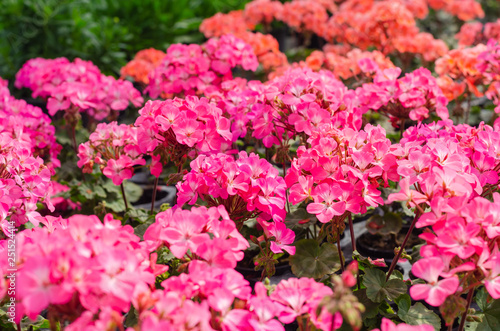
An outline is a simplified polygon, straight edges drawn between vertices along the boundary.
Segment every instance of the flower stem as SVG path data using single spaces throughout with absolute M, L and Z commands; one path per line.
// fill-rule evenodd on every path
M 286 206 L 286 210 L 288 214 L 290 213 L 290 209 L 288 199 L 288 191 L 289 190 L 285 189 L 285 194 L 286 202 L 285 200 Z M 284 179 L 286 176 L 286 161 L 282 163 L 284 175 Z
M 471 304 L 474 292 L 474 288 L 471 288 L 468 293 L 467 298 L 467 303 L 465 308 L 465 312 L 462 315 L 458 331 L 463 331 L 464 329 L 465 323 L 469 308 Z
M 150 214 L 152 215 L 154 211 L 155 202 L 156 198 L 157 189 L 159 178 L 158 176 L 155 180 L 153 189 L 152 198 L 151 209 Z
M 405 127 L 405 120 L 403 117 L 400 122 L 400 139 L 404 138 L 403 137 L 403 135 Z
M 76 154 L 77 156 L 78 154 L 78 148 L 76 140 L 76 124 L 78 123 L 72 123 L 71 126 L 71 135 L 73 147 Z
M 343 272 L 345 271 L 344 261 L 342 251 L 340 244 L 340 231 L 337 230 L 337 247 L 340 261 L 342 273 Z
M 394 270 L 397 263 L 402 253 L 411 234 L 417 221 L 421 215 L 422 214 L 421 210 L 417 209 L 417 211 L 415 217 L 412 222 L 408 231 L 400 248 L 397 254 L 393 260 L 392 262 L 389 270 L 386 277 L 386 281 L 387 281 Z
M 349 226 L 351 239 L 351 243 L 353 252 L 356 251 L 356 246 L 354 233 L 353 226 L 352 214 L 350 212 L 348 217 L 349 221 Z
M 349 225 L 351 240 L 352 250 L 353 252 L 356 251 L 356 245 L 354 232 L 353 225 L 352 215 L 350 212 L 348 217 L 349 221 Z M 360 274 L 358 271 L 357 276 L 357 284 L 359 290 L 361 282 L 360 279 Z
M 122 195 L 124 202 L 126 210 L 127 212 L 128 208 L 128 205 L 125 192 L 123 182 L 120 184 Z

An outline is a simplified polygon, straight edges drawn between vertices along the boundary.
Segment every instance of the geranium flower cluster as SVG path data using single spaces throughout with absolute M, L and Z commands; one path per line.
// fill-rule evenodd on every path
M 233 135 L 230 130 L 230 121 L 223 115 L 222 110 L 211 103 L 205 98 L 200 99 L 194 96 L 190 96 L 185 99 L 176 98 L 172 100 L 160 101 L 148 101 L 145 106 L 139 112 L 140 116 L 135 122 L 138 132 L 138 144 L 141 152 L 149 154 L 153 156 L 155 176 L 158 176 L 162 169 L 162 165 L 172 161 L 180 170 L 187 157 L 194 158 L 199 154 L 215 153 L 228 150 L 233 140 Z
M 364 3 L 359 3 L 355 1 L 347 1 L 339 6 L 339 10 L 332 16 L 328 23 L 326 36 L 327 40 L 336 40 L 339 42 L 350 44 L 362 49 L 366 49 L 370 47 L 374 47 L 386 55 L 390 53 L 395 49 L 391 42 L 401 36 L 412 35 L 416 35 L 418 32 L 413 15 L 404 4 L 398 1 L 372 1 Z
M 49 216 L 38 219 L 45 227 L 22 231 L 16 235 L 17 251 L 17 278 L 15 295 L 17 324 L 25 315 L 34 320 L 45 309 L 50 308 L 50 318 L 62 321 L 72 321 L 83 313 L 92 315 L 107 311 L 117 314 L 129 311 L 132 295 L 136 289 L 154 284 L 156 274 L 160 274 L 166 271 L 165 266 L 156 266 L 148 261 L 155 259 L 140 241 L 130 226 L 122 226 L 120 221 L 114 219 L 109 213 L 104 219 L 104 223 L 95 216 L 73 215 L 68 220 Z M 1 297 L 8 299 L 4 282 L 7 275 L 7 258 L 2 258 Z M 3 255 L 7 253 L 7 240 L 1 240 L 0 245 Z
M 246 4 L 244 11 L 234 11 L 225 15 L 219 13 L 212 17 L 204 20 L 199 29 L 206 35 L 215 36 L 221 33 L 232 33 L 238 35 L 242 34 L 245 28 L 252 31 L 258 24 L 262 23 L 267 29 L 273 20 L 277 20 L 282 21 L 290 27 L 298 32 L 306 31 L 310 33 L 315 33 L 319 35 L 324 35 L 328 18 L 327 10 L 332 11 L 336 8 L 335 4 L 331 1 L 294 0 L 283 4 L 281 2 L 272 0 L 256 0 Z M 241 24 L 241 18 L 247 23 L 246 26 Z
M 446 55 L 436 60 L 435 65 L 435 71 L 441 77 L 438 81 L 441 88 L 449 100 L 452 100 L 463 94 L 467 88 L 467 93 L 472 93 L 479 97 L 483 94 L 478 90 L 478 86 L 484 83 L 484 77 L 478 69 L 478 56 L 486 50 L 486 45 L 480 44 L 474 47 L 450 50 Z
M 418 325 L 411 325 L 404 323 L 397 324 L 397 325 L 389 319 L 384 317 L 382 319 L 381 328 L 379 329 L 375 329 L 372 331 L 431 331 L 435 330 L 433 326 L 431 325 L 426 324 Z
M 253 32 L 247 31 L 246 33 L 239 36 L 242 39 L 250 45 L 251 45 L 257 57 L 258 61 L 262 66 L 265 71 L 269 71 L 278 67 L 287 65 L 288 61 L 286 55 L 279 50 L 279 46 L 278 42 L 272 35 L 268 34 L 263 34 L 259 32 Z
M 401 156 L 398 162 L 397 173 L 403 177 L 400 182 L 401 192 L 390 195 L 388 202 L 397 201 L 404 201 L 411 207 L 415 207 L 417 214 L 417 227 L 431 227 L 432 231 L 419 235 L 428 242 L 420 251 L 423 259 L 415 263 L 411 272 L 429 283 L 413 286 L 409 291 L 415 300 L 424 300 L 435 307 L 443 304 L 448 296 L 465 292 L 481 283 L 485 284 L 488 291 L 495 298 L 500 298 L 500 293 L 497 284 L 500 271 L 496 256 L 497 250 L 495 243 L 500 232 L 499 205 L 498 187 L 500 167 L 500 156 L 499 149 L 500 135 L 490 127 L 485 125 L 475 128 L 465 125 L 453 126 L 450 120 L 436 124 L 416 126 L 406 131 L 400 145 Z M 493 196 L 494 203 L 484 199 L 487 196 Z
M 379 70 L 375 76 L 373 83 L 365 84 L 356 90 L 361 103 L 368 108 L 382 113 L 390 117 L 393 122 L 401 120 L 409 119 L 420 122 L 429 117 L 431 112 L 435 112 L 441 119 L 447 119 L 449 116 L 447 106 L 447 100 L 438 86 L 436 80 L 427 68 L 420 68 L 398 79 L 401 72 L 400 68 Z M 371 66 L 376 69 L 376 65 Z
M 210 267 L 199 261 L 192 261 L 189 266 L 189 273 L 171 277 L 161 283 L 165 290 L 157 290 L 153 292 L 146 288 L 134 294 L 134 306 L 139 314 L 139 325 L 144 329 L 153 330 L 157 329 L 174 330 L 227 330 L 234 331 L 247 330 L 251 331 L 262 330 L 285 330 L 282 324 L 289 324 L 297 320 L 310 327 L 326 330 L 337 330 L 342 324 L 342 317 L 339 312 L 332 315 L 324 309 L 318 309 L 321 300 L 332 294 L 332 290 L 323 284 L 307 278 L 293 279 L 281 281 L 268 295 L 268 289 L 261 283 L 255 284 L 255 293 L 251 295 L 251 289 L 247 281 L 237 272 L 232 269 Z
M 83 173 L 92 173 L 95 165 L 97 164 L 104 175 L 112 180 L 115 185 L 120 185 L 126 179 L 132 178 L 134 174 L 134 166 L 139 165 L 145 165 L 146 162 L 141 153 L 138 143 L 138 135 L 139 129 L 133 126 L 123 124 L 119 125 L 115 122 L 98 124 L 95 132 L 90 135 L 89 141 L 80 145 L 78 154 L 79 160 L 77 166 L 83 169 Z
M 492 99 L 494 104 L 496 105 L 495 110 L 496 113 L 500 113 L 500 71 L 498 68 L 500 65 L 500 46 L 496 40 L 492 39 L 488 42 L 486 50 L 480 54 L 479 54 L 477 66 L 478 70 L 484 78 L 484 83 L 491 83 L 488 89 L 486 92 L 486 96 L 490 99 Z
M 186 256 L 190 261 L 201 260 L 212 267 L 221 268 L 235 268 L 237 262 L 243 259 L 244 255 L 243 251 L 249 247 L 248 241 L 239 233 L 236 226 L 223 206 L 207 208 L 201 207 L 189 210 L 171 209 L 157 214 L 155 223 L 148 228 L 144 235 L 144 240 L 152 242 L 149 247 L 158 247 L 164 243 L 176 258 L 182 259 Z
M 288 69 L 283 76 L 278 76 L 266 83 L 263 93 L 265 97 L 264 102 L 258 102 L 253 107 L 252 136 L 262 141 L 267 148 L 284 143 L 303 134 L 310 136 L 315 129 L 324 124 L 331 124 L 337 127 L 348 127 L 356 129 L 361 128 L 361 110 L 357 105 L 357 101 L 354 96 L 354 91 L 349 91 L 331 72 L 324 70 L 316 72 L 306 68 Z
M 363 130 L 357 131 L 347 128 L 342 130 L 324 127 L 307 140 L 311 147 L 300 146 L 285 179 L 290 191 L 289 199 L 292 204 L 307 203 L 307 211 L 317 217 L 320 222 L 327 223 L 334 219 L 341 220 L 340 225 L 348 213 L 365 213 L 368 206 L 375 207 L 383 203 L 379 189 L 380 185 L 388 185 L 388 180 L 398 181 L 398 176 L 395 172 L 397 155 L 390 141 L 386 138 L 385 129 L 367 124 Z
M 251 108 L 258 102 L 264 102 L 264 93 L 265 85 L 259 81 L 247 81 L 241 78 L 235 78 L 234 80 L 226 81 L 221 85 L 221 89 L 206 96 L 222 110 L 225 117 L 228 117 L 231 122 L 231 131 L 233 134 L 233 140 L 239 137 L 244 138 L 251 129 L 251 121 L 254 119 L 255 115 Z
M 498 21 L 485 23 L 484 25 L 480 22 L 468 22 L 462 25 L 459 32 L 454 36 L 458 41 L 460 47 L 473 46 L 481 43 L 485 44 L 491 39 L 500 40 L 500 20 L 496 20 Z
M 0 134 L 0 225 L 5 234 L 10 234 L 13 226 L 17 227 L 29 221 L 36 226 L 39 222 L 36 217 L 40 215 L 37 211 L 37 203 L 43 201 L 52 212 L 53 207 L 50 201 L 52 188 L 51 177 L 51 170 L 43 164 L 43 160 L 39 157 L 34 157 L 31 153 L 30 146 L 23 146 L 19 141 L 12 138 L 10 133 L 2 132 Z
M 131 82 L 123 80 L 117 80 L 110 76 L 103 75 L 98 68 L 89 61 L 84 61 L 78 58 L 71 62 L 65 58 L 50 59 L 37 58 L 27 61 L 16 75 L 16 80 L 15 84 L 17 88 L 25 87 L 32 90 L 32 96 L 47 99 L 47 108 L 51 117 L 61 110 L 71 114 L 85 112 L 94 119 L 99 121 L 109 116 L 116 117 L 118 111 L 125 110 L 131 103 L 137 107 L 143 104 L 143 99 L 139 92 L 133 86 Z
M 7 81 L 0 79 L 0 132 L 8 133 L 12 139 L 16 140 L 18 144 L 30 150 L 34 157 L 40 156 L 44 161 L 46 166 L 50 168 L 59 167 L 60 162 L 57 157 L 62 147 L 56 142 L 55 131 L 55 127 L 51 125 L 51 119 L 38 107 L 33 106 L 22 100 L 15 99 L 10 93 L 7 87 Z
M 138 52 L 131 61 L 121 68 L 120 73 L 122 78 L 130 77 L 132 79 L 136 82 L 143 84 L 144 86 L 149 84 L 149 73 L 153 71 L 162 61 L 166 55 L 163 51 L 157 50 L 153 48 L 149 48 Z
M 400 53 L 418 54 L 426 61 L 432 61 L 445 54 L 448 49 L 443 41 L 434 39 L 431 34 L 419 32 L 414 17 L 424 18 L 427 14 L 427 4 L 423 1 L 370 1 L 366 2 L 352 1 L 346 1 L 340 5 L 339 10 L 335 12 L 328 22 L 325 37 L 328 41 L 334 40 L 358 47 L 364 50 L 373 47 L 387 55 L 396 51 Z
M 237 11 L 232 11 L 226 14 L 222 13 L 218 13 L 213 16 L 209 18 L 204 19 L 200 25 L 199 30 L 208 38 L 215 37 L 219 37 L 227 34 L 231 34 L 236 36 L 240 36 L 244 34 L 249 30 L 253 30 L 255 28 L 255 24 L 250 23 L 247 18 L 243 10 L 235 10 Z
M 259 32 L 252 32 L 256 25 L 251 22 L 261 22 L 268 25 L 282 9 L 283 5 L 279 1 L 262 0 L 247 3 L 244 11 L 233 11 L 227 14 L 218 13 L 212 17 L 204 20 L 200 26 L 200 30 L 207 38 L 224 36 L 226 34 L 231 34 L 241 39 L 252 46 L 259 63 L 263 66 L 264 70 L 268 71 L 277 67 L 288 64 L 286 55 L 280 51 L 278 42 L 271 34 L 263 34 Z M 247 24 L 242 24 L 243 20 Z
M 175 95 L 182 96 L 203 94 L 207 91 L 218 89 L 223 81 L 232 79 L 232 69 L 240 65 L 245 70 L 255 71 L 258 66 L 258 62 L 251 46 L 242 40 L 232 35 L 222 35 L 224 36 L 211 38 L 203 45 L 192 44 L 188 45 L 178 44 L 172 45 L 168 48 L 167 53 L 162 62 L 149 76 L 149 84 L 146 90 L 153 98 Z
M 457 17 L 461 20 L 466 21 L 477 18 L 484 18 L 484 12 L 482 8 L 480 3 L 475 0 L 449 0 L 445 1 L 439 0 L 427 0 L 430 7 L 436 10 L 442 10 L 447 12 Z
M 249 25 L 249 29 L 253 29 L 256 25 L 261 24 L 268 26 L 275 20 L 275 18 L 282 15 L 283 5 L 280 1 L 270 0 L 254 0 L 247 3 L 243 12 L 241 12 L 245 20 Z M 204 22 L 209 20 L 207 18 Z
M 276 13 L 276 19 L 284 22 L 290 27 L 298 32 L 302 32 L 306 31 L 315 33 L 321 36 L 325 34 L 327 29 L 326 24 L 329 17 L 325 7 L 317 1 L 311 0 L 293 0 L 290 2 L 285 2 L 283 5 L 282 10 Z
M 445 55 L 448 51 L 448 47 L 444 41 L 440 39 L 436 39 L 429 33 L 424 32 L 420 32 L 415 35 L 411 35 L 401 36 L 394 40 L 394 46 L 397 51 L 402 54 L 415 54 L 420 56 L 424 61 L 428 62 L 432 62 L 440 57 Z
M 368 72 L 363 71 L 360 66 L 360 60 L 362 67 L 364 59 L 369 59 L 377 64 L 380 69 L 387 69 L 395 67 L 391 60 L 378 51 L 363 51 L 357 48 L 350 50 L 343 56 L 334 45 L 328 44 L 323 49 L 323 51 L 313 51 L 306 59 L 307 66 L 314 70 L 319 70 L 323 67 L 332 71 L 335 75 L 337 77 L 343 80 L 347 80 L 353 77 L 359 79 Z
M 278 222 L 285 221 L 286 186 L 283 178 L 279 176 L 278 170 L 265 160 L 252 153 L 249 155 L 245 152 L 240 152 L 236 160 L 231 155 L 223 154 L 217 154 L 210 156 L 201 155 L 191 163 L 191 171 L 185 175 L 182 181 L 177 184 L 178 193 L 177 204 L 181 206 L 186 203 L 194 205 L 199 197 L 207 202 L 209 206 L 224 206 L 232 219 L 236 222 L 239 230 L 242 226 L 244 221 L 257 217 L 267 220 L 272 219 Z

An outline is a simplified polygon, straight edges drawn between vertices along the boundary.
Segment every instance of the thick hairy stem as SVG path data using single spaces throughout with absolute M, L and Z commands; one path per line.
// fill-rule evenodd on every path
M 153 214 L 154 210 L 155 203 L 156 197 L 157 189 L 159 178 L 158 176 L 155 180 L 153 190 L 152 197 L 151 208 L 151 212 L 150 210 L 151 215 Z
M 467 298 L 467 303 L 465 308 L 465 312 L 462 315 L 458 331 L 463 331 L 464 329 L 465 323 L 469 308 L 471 304 L 475 288 L 471 288 L 468 293 Z
M 422 213 L 421 210 L 417 209 L 417 212 L 404 239 L 404 240 L 396 256 L 393 260 L 392 262 L 389 270 L 386 277 L 386 281 L 387 281 L 394 270 L 395 267 L 402 253 L 405 248 L 407 242 L 413 230 L 415 225 Z
M 125 192 L 123 182 L 120 184 L 122 195 L 124 202 L 126 210 L 127 212 L 128 208 L 128 205 Z

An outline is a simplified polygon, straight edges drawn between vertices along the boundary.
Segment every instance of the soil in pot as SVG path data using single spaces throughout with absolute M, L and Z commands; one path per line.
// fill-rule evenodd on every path
M 256 282 L 260 281 L 262 273 L 262 269 L 257 271 L 255 270 L 255 266 L 253 260 L 254 255 L 246 252 L 243 260 L 239 261 L 235 269 L 237 271 L 244 276 L 245 279 L 249 281 L 253 288 Z M 280 276 L 288 272 L 291 272 L 291 267 L 287 260 L 285 261 L 279 261 L 279 263 L 275 265 L 275 274 L 271 278 L 275 276 Z
M 356 243 L 357 249 L 361 255 L 373 258 L 394 259 L 394 248 L 399 247 L 403 241 L 409 228 L 404 225 L 402 229 L 397 235 L 396 242 L 394 236 L 388 235 L 383 236 L 379 234 L 371 234 L 366 232 L 357 238 Z M 409 254 L 412 248 L 417 245 L 424 243 L 424 241 L 418 237 L 418 233 L 415 228 L 413 232 L 410 236 L 406 245 L 406 250 Z

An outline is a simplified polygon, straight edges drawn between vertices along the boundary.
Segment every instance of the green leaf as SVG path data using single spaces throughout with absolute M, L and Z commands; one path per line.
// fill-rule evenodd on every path
M 143 238 L 144 234 L 149 226 L 154 223 L 154 220 L 150 220 L 146 222 L 142 224 L 141 224 L 134 228 L 134 234 L 138 236 L 143 240 Z
M 372 268 L 365 271 L 363 282 L 367 289 L 367 295 L 372 301 L 376 302 L 380 302 L 387 298 L 390 300 L 394 300 L 402 294 L 404 294 L 407 292 L 407 288 L 406 284 L 402 280 L 395 278 L 391 279 L 386 282 L 386 274 L 379 269 Z
M 364 319 L 377 317 L 376 316 L 378 315 L 380 303 L 376 303 L 369 299 L 366 294 L 366 289 L 362 289 L 354 292 L 353 293 L 357 298 L 360 303 L 365 307 L 365 311 L 362 314 L 363 321 Z
M 412 306 L 407 312 L 403 310 L 398 310 L 398 316 L 406 323 L 412 325 L 420 325 L 425 324 L 432 325 L 436 331 L 439 331 L 441 328 L 441 320 L 439 316 L 432 311 L 426 308 L 421 302 L 417 302 L 416 304 Z
M 124 324 L 126 327 L 133 327 L 137 325 L 138 323 L 138 313 L 134 307 L 132 305 L 129 311 L 126 315 L 125 319 Z
M 84 196 L 85 198 L 90 200 L 94 198 L 95 194 L 94 190 L 90 185 L 86 183 L 82 183 L 78 188 L 78 192 Z M 102 188 L 101 189 L 102 191 Z
M 140 223 L 143 223 L 151 219 L 154 221 L 154 215 L 150 215 L 148 210 L 142 209 L 131 209 L 125 214 L 125 218 L 130 218 Z
M 481 314 L 477 314 L 477 316 L 481 317 L 482 321 L 477 324 L 477 331 L 495 331 L 500 329 L 500 300 L 495 300 L 491 298 L 483 287 L 476 295 L 476 302 L 481 310 L 482 310 Z
M 296 254 L 290 257 L 290 264 L 292 268 L 292 272 L 298 277 L 309 277 L 317 279 L 329 274 L 332 274 L 340 268 L 340 261 L 338 253 L 334 245 L 330 243 L 323 243 L 320 247 L 316 240 L 312 239 L 303 239 L 295 242 L 296 250 Z
M 402 294 L 402 295 L 395 299 L 395 302 L 398 306 L 398 314 L 400 314 L 402 312 L 408 313 L 409 310 L 411 305 L 411 299 L 409 295 L 407 294 Z
M 143 189 L 138 185 L 132 182 L 128 181 L 124 181 L 124 187 L 127 199 L 130 203 L 133 203 L 139 200 L 139 199 L 143 194 Z
M 392 279 L 398 279 L 403 280 L 404 276 L 403 275 L 400 271 L 396 270 L 393 270 L 393 273 L 390 275 L 389 280 Z

